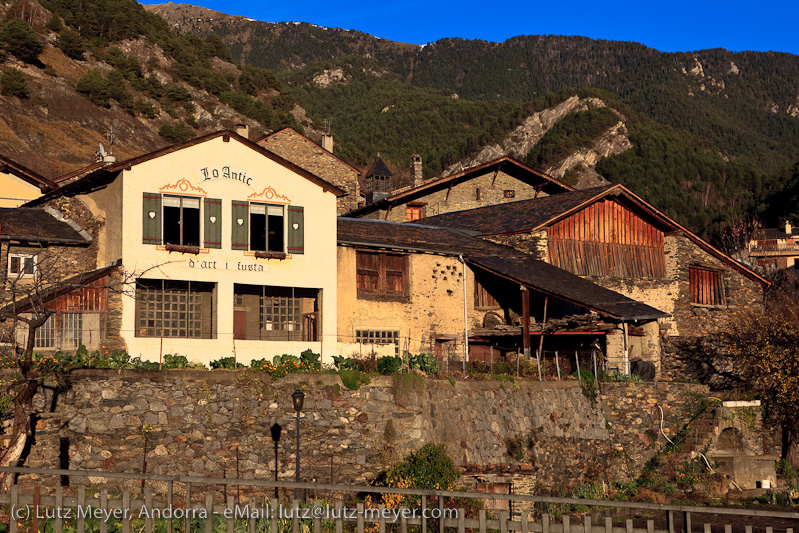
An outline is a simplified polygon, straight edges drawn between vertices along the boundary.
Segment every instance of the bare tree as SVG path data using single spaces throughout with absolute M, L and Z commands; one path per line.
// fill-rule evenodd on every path
M 755 215 L 747 215 L 731 219 L 727 227 L 721 232 L 720 239 L 721 248 L 728 255 L 734 259 L 747 266 L 751 267 L 755 266 L 749 254 L 749 248 L 750 242 L 756 238 L 758 234 L 763 228 L 763 222 Z
M 36 256 L 36 267 L 33 275 L 24 275 L 21 268 L 19 274 L 7 280 L 3 291 L 0 295 L 0 322 L 5 323 L 14 339 L 12 353 L 15 360 L 20 379 L 10 387 L 14 399 L 13 408 L 13 422 L 8 446 L 0 457 L 0 466 L 17 466 L 21 458 L 33 431 L 34 397 L 40 389 L 43 377 L 55 377 L 60 372 L 68 372 L 69 369 L 36 369 L 34 357 L 37 333 L 55 312 L 51 304 L 58 298 L 78 290 L 105 290 L 108 297 L 113 295 L 135 297 L 135 280 L 144 273 L 125 273 L 118 263 L 102 268 L 59 278 L 64 269 L 58 265 L 63 259 L 59 253 L 49 254 L 44 247 Z M 9 473 L 0 473 L 0 489 L 7 490 L 15 476 Z M 19 323 L 27 333 L 24 344 L 20 345 L 16 341 Z

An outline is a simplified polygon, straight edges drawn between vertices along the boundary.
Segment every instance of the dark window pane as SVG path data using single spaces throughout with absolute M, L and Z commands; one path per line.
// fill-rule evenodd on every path
M 281 252 L 284 250 L 283 220 L 283 215 L 270 215 L 268 217 L 268 251 Z
M 180 233 L 180 207 L 176 206 L 165 206 L 163 209 L 163 242 L 166 244 L 181 244 Z
M 267 251 L 266 245 L 267 241 L 266 236 L 266 213 L 255 213 L 251 212 L 250 217 L 250 249 L 258 251 Z
M 184 206 L 183 209 L 183 245 L 196 246 L 200 245 L 200 208 L 191 208 Z

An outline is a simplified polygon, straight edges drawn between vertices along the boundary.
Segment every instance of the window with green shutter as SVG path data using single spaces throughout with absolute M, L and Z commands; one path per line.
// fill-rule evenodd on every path
M 160 245 L 162 242 L 161 224 L 162 210 L 161 204 L 162 202 L 160 193 L 151 193 L 145 192 L 143 195 L 143 244 Z
M 302 206 L 288 206 L 288 252 L 294 254 L 304 254 L 304 211 Z
M 204 201 L 204 248 L 221 248 L 222 224 L 222 203 L 221 199 L 206 198 Z
M 237 250 L 248 250 L 249 225 L 249 204 L 245 201 L 233 201 L 231 210 L 232 214 L 232 249 Z

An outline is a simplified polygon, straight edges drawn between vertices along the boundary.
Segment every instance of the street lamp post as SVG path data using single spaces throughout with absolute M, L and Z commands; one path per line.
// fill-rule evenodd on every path
M 296 417 L 296 453 L 295 476 L 295 480 L 298 484 L 300 481 L 300 411 L 302 410 L 304 401 L 305 394 L 301 390 L 296 390 L 291 395 L 293 403 L 293 406 L 297 414 Z M 300 499 L 300 490 L 298 487 L 295 491 L 295 499 Z
M 271 426 L 270 430 L 272 439 L 274 443 L 275 453 L 275 481 L 278 482 L 278 445 L 281 435 L 282 427 L 277 422 Z M 278 499 L 279 497 L 277 484 L 275 487 L 275 498 Z

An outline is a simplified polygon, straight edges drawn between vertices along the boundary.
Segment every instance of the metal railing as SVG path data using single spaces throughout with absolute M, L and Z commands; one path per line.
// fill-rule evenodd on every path
M 0 471 L 16 473 L 18 478 L 7 493 L 0 494 L 0 505 L 8 506 L 9 533 L 44 530 L 44 522 L 52 521 L 54 533 L 95 531 L 102 533 L 117 529 L 123 533 L 134 531 L 144 533 L 190 531 L 241 533 L 311 533 L 343 533 L 344 529 L 361 533 L 385 533 L 388 529 L 399 533 L 456 530 L 463 533 L 468 529 L 475 532 L 568 533 L 670 533 L 698 531 L 691 524 L 702 524 L 702 531 L 791 533 L 799 526 L 799 512 L 697 506 L 524 495 L 311 483 L 278 482 L 265 480 L 32 468 L 0 467 Z M 78 486 L 50 488 L 41 481 L 42 476 L 88 482 L 92 487 Z M 377 500 L 383 501 L 391 495 L 410 497 L 415 504 L 389 509 Z M 276 487 L 288 494 L 305 493 L 304 504 L 294 497 L 283 504 L 272 495 Z M 114 480 L 125 483 L 144 481 L 143 489 L 135 491 L 114 485 Z M 19 476 L 35 475 L 34 483 L 20 481 Z M 230 488 L 237 488 L 237 496 L 227 493 Z

